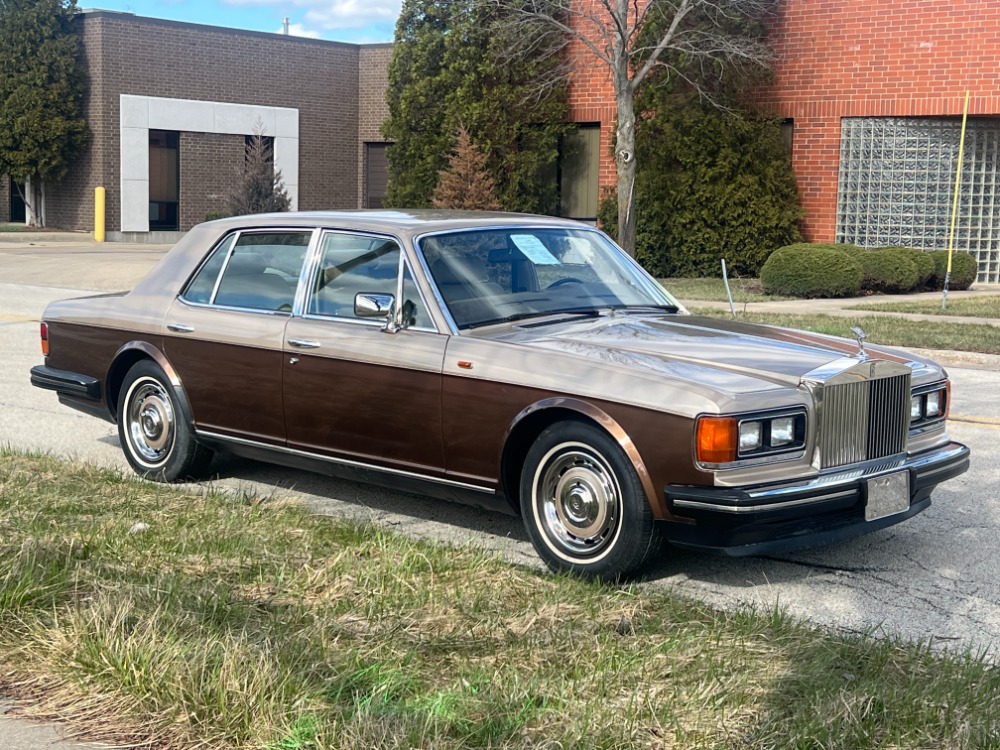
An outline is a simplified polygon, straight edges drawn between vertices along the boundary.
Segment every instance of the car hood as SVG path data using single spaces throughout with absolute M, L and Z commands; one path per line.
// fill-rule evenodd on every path
M 638 367 L 691 379 L 732 392 L 772 387 L 797 387 L 804 375 L 836 359 L 858 355 L 858 342 L 840 338 L 769 326 L 691 315 L 659 315 L 614 314 L 598 318 L 532 322 L 514 327 L 499 337 L 509 342 L 573 355 L 634 368 Z M 882 347 L 865 346 L 870 357 L 910 364 L 915 370 L 938 369 L 928 360 Z

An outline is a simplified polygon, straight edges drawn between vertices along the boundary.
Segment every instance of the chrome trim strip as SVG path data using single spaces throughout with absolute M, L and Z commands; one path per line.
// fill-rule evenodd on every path
M 342 459 L 284 446 L 274 445 L 257 441 L 205 431 L 195 430 L 195 434 L 206 439 L 237 443 L 244 445 L 279 451 L 290 454 L 361 469 L 370 470 L 466 489 L 496 496 L 496 490 L 476 485 L 383 466 L 346 459 Z
M 731 506 L 718 504 L 707 501 L 703 501 L 683 499 L 676 499 L 672 502 L 675 506 L 696 509 L 708 509 L 716 511 L 738 514 L 773 510 L 796 507 L 822 502 L 857 494 L 856 488 L 827 494 L 820 496 L 791 501 L 754 505 Z
M 302 267 L 293 303 L 292 316 L 301 316 L 305 309 L 306 298 L 311 287 L 310 283 L 314 276 L 315 269 L 319 262 L 319 250 L 322 231 L 318 226 L 313 231 L 307 250 L 305 260 Z
M 227 251 L 221 268 L 213 286 L 213 290 L 208 303 L 205 304 L 208 306 L 214 306 L 217 293 L 223 277 L 227 269 L 233 253 L 239 242 L 240 238 L 243 233 L 242 230 L 238 230 L 233 236 L 233 241 Z
M 958 459 L 960 460 L 955 460 L 943 465 L 937 465 L 923 472 L 917 472 L 916 477 L 918 480 L 922 478 L 947 471 L 962 463 L 965 459 Z
M 262 315 L 291 317 L 292 313 L 287 311 L 271 310 L 214 304 L 190 302 L 182 297 L 176 298 L 183 304 L 190 307 L 206 309 L 252 313 Z

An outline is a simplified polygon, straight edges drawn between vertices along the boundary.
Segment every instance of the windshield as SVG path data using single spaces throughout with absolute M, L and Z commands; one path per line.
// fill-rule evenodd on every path
M 635 265 L 600 232 L 585 229 L 507 227 L 500 229 L 460 231 L 425 236 L 417 244 L 431 276 L 459 329 L 561 313 L 595 314 L 605 310 L 656 308 L 676 313 L 677 303 L 662 287 Z

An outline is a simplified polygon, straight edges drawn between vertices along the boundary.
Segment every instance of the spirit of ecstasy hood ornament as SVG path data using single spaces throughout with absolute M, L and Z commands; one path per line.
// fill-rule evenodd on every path
M 851 329 L 852 333 L 854 334 L 858 344 L 859 349 L 855 356 L 859 359 L 864 360 L 868 358 L 867 353 L 864 348 L 864 341 L 867 337 L 866 332 L 859 325 Z

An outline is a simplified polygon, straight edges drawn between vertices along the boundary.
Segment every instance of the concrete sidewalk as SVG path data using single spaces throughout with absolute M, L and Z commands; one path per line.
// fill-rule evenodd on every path
M 831 299 L 811 299 L 757 302 L 733 302 L 737 313 L 747 312 L 822 315 L 843 317 L 876 316 L 897 317 L 912 320 L 980 324 L 1000 326 L 1000 318 L 991 318 L 892 312 L 852 309 L 859 305 L 888 303 L 932 302 L 940 305 L 942 295 L 940 291 L 903 295 L 874 295 L 862 297 Z M 997 309 L 1000 314 L 1000 285 L 978 284 L 971 290 L 949 292 L 948 301 L 981 297 L 997 297 Z M 687 308 L 729 309 L 729 302 L 688 300 L 681 299 Z

